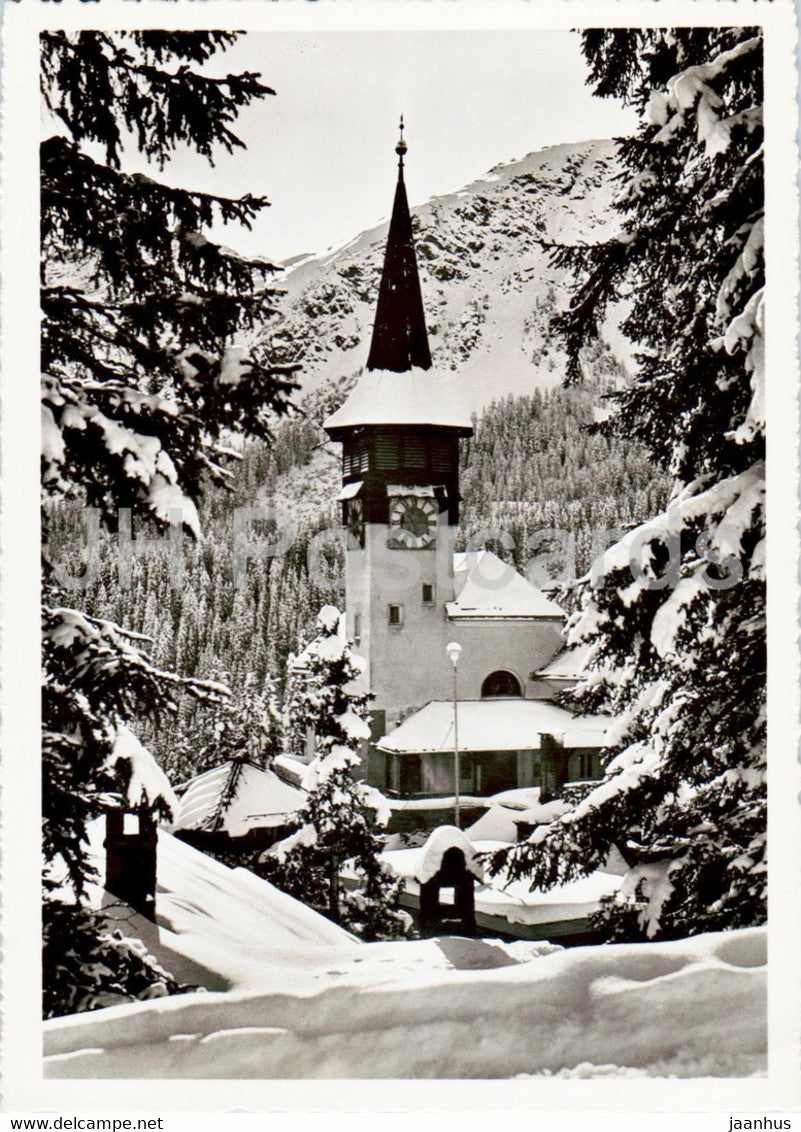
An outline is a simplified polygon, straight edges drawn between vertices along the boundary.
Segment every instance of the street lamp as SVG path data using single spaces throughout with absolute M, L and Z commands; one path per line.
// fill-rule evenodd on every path
M 461 644 L 452 641 L 445 648 L 453 667 L 453 703 L 454 717 L 453 721 L 454 735 L 454 822 L 456 827 L 460 829 L 460 763 L 458 739 L 457 692 L 457 677 L 458 665 L 462 650 Z

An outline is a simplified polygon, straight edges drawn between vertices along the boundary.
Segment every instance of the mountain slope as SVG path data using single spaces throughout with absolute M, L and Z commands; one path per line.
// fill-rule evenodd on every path
M 456 371 L 472 408 L 479 410 L 493 398 L 551 387 L 562 379 L 564 357 L 548 328 L 552 315 L 567 304 L 570 280 L 550 263 L 550 246 L 597 242 L 611 235 L 618 220 L 610 208 L 617 169 L 615 141 L 605 140 L 554 146 L 493 170 L 463 189 L 431 200 L 412 210 L 421 280 L 434 364 L 440 369 Z M 283 278 L 282 324 L 268 336 L 279 357 L 302 361 L 304 390 L 347 383 L 366 362 L 386 234 L 387 224 L 362 233 L 341 249 L 297 263 Z M 605 335 L 613 353 L 603 357 L 596 351 L 588 360 L 594 372 L 617 370 L 614 357 L 625 365 L 626 351 L 613 323 Z

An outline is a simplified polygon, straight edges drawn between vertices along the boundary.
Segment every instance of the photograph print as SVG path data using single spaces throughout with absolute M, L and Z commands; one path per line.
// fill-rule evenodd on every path
M 763 35 L 760 25 L 455 31 L 62 30 L 56 10 L 40 41 L 41 151 L 43 1013 L 45 1078 L 275 1078 L 761 1078 L 768 1072 L 767 975 Z

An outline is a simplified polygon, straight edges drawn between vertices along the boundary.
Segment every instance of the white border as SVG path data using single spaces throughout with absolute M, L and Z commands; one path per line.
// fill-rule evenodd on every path
M 58 4 L 26 0 L 3 8 L 2 194 L 0 225 L 2 404 L 2 610 L 0 652 L 2 677 L 3 917 L 2 1090 L 5 1110 L 81 1112 L 218 1112 L 232 1109 L 320 1111 L 393 1110 L 620 1112 L 793 1112 L 799 1107 L 799 930 L 801 926 L 798 739 L 797 562 L 798 379 L 796 345 L 797 256 L 795 18 L 790 0 L 661 0 L 536 0 L 279 0 L 176 0 L 102 0 L 101 4 L 64 0 Z M 770 844 L 770 1064 L 766 1079 L 644 1080 L 376 1081 L 76 1081 L 42 1079 L 39 1009 L 39 891 L 38 384 L 38 32 L 42 27 L 223 27 L 253 30 L 466 29 L 698 24 L 761 23 L 765 29 L 767 158 L 768 362 L 768 471 Z

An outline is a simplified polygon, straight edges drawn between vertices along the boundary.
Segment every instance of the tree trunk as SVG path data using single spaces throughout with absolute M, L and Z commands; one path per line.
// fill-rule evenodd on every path
M 336 858 L 332 863 L 329 875 L 329 886 L 328 897 L 329 915 L 334 922 L 339 923 L 340 918 L 339 901 L 339 887 L 338 864 Z

